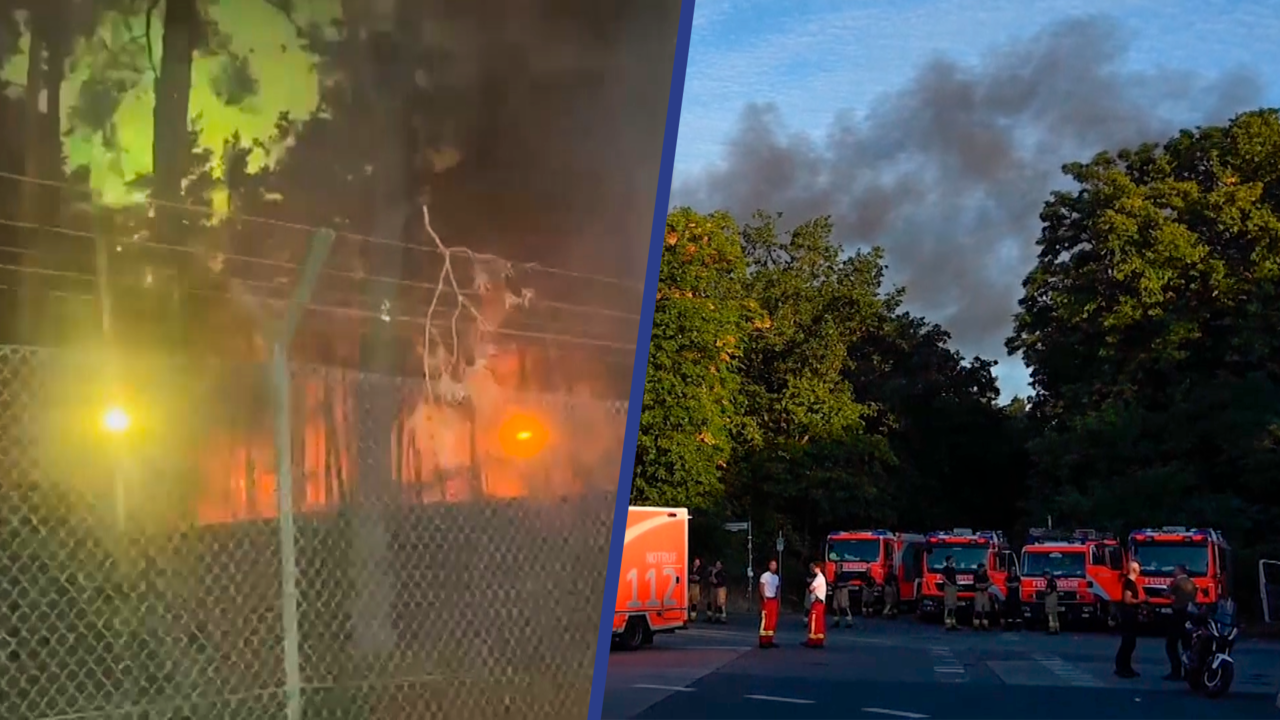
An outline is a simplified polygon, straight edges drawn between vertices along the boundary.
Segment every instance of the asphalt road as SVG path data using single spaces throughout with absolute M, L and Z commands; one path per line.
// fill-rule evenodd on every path
M 1217 701 L 1195 696 L 1182 684 L 1160 679 L 1168 671 L 1160 638 L 1142 638 L 1134 660 L 1142 677 L 1123 681 L 1111 673 L 1117 638 L 1105 634 L 1067 633 L 1053 638 L 1037 632 L 945 632 L 908 616 L 894 621 L 858 619 L 855 629 L 829 629 L 826 650 L 815 651 L 798 646 L 804 637 L 803 619 L 789 616 L 780 625 L 778 650 L 758 650 L 753 619 L 744 618 L 735 626 L 700 626 L 676 635 L 659 636 L 652 648 L 611 654 L 603 715 L 604 720 L 645 719 L 881 718 L 949 718 L 1138 719 L 1149 718 L 1280 718 L 1275 702 L 1280 685 L 1280 644 L 1257 642 L 1240 643 L 1236 653 L 1239 674 L 1229 696 Z

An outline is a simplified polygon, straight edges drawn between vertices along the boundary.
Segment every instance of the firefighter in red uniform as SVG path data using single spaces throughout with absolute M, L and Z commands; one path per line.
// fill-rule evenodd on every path
M 777 573 L 777 561 L 771 560 L 768 564 L 768 570 L 762 574 L 758 585 L 761 599 L 761 624 L 759 636 L 759 644 L 762 649 L 770 649 L 776 647 L 775 636 L 779 612 L 779 601 L 780 579 Z
M 808 621 L 808 638 L 802 645 L 811 648 L 823 648 L 825 644 L 825 602 L 827 591 L 825 575 L 821 571 L 820 563 L 814 562 L 809 566 L 813 576 L 808 589 L 813 598 Z

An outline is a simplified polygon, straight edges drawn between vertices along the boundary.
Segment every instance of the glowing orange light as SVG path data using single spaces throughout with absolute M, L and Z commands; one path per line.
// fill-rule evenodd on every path
M 513 413 L 504 420 L 499 429 L 499 443 L 503 452 L 509 456 L 520 459 L 529 459 L 539 454 L 547 444 L 548 434 L 546 427 L 540 419 L 528 413 Z

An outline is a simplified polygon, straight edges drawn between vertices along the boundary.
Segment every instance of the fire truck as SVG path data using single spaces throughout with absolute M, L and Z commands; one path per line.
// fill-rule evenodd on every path
M 1007 570 L 1012 567 L 1016 568 L 1017 559 L 1001 531 L 977 531 L 966 528 L 959 528 L 948 532 L 930 532 L 925 537 L 926 565 L 919 600 L 919 612 L 923 618 L 938 619 L 943 613 L 944 594 L 942 572 L 947 555 L 953 558 L 957 573 L 959 610 L 972 611 L 974 593 L 974 573 L 979 563 L 986 563 L 992 584 L 990 592 L 995 603 L 1002 603 L 1005 597 Z
M 1072 532 L 1032 529 L 1022 552 L 1021 568 L 1023 577 L 1021 585 L 1022 612 L 1028 624 L 1036 624 L 1044 620 L 1045 574 L 1052 573 L 1058 585 L 1060 618 L 1067 622 L 1093 623 L 1112 620 L 1112 605 L 1120 596 L 1125 564 L 1124 549 L 1113 535 L 1083 529 Z
M 1171 613 L 1171 600 L 1168 590 L 1178 565 L 1184 566 L 1198 589 L 1197 603 L 1216 608 L 1216 603 L 1230 595 L 1231 561 L 1231 549 L 1221 533 L 1213 529 L 1188 528 L 1181 526 L 1167 526 L 1131 531 L 1129 538 L 1129 557 L 1140 564 L 1143 589 L 1149 601 L 1141 616 L 1146 621 Z
M 890 571 L 897 573 L 899 592 L 899 607 L 907 612 L 916 605 L 922 572 L 925 548 L 925 537 L 919 534 L 897 533 L 887 530 L 857 530 L 830 533 L 826 541 L 824 573 L 828 582 L 828 594 L 832 594 L 837 583 L 851 585 L 851 604 L 858 605 L 862 586 L 867 576 L 876 580 L 875 592 L 878 604 L 883 602 L 883 582 Z

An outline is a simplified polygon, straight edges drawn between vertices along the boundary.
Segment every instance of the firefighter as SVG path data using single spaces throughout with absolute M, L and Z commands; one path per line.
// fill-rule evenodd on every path
M 1007 577 L 1007 594 L 1004 606 L 1005 613 L 1002 622 L 1003 629 L 1020 631 L 1022 627 L 1021 581 L 1017 568 L 1010 568 Z
M 975 590 L 974 597 L 973 626 L 975 630 L 989 630 L 989 621 L 988 614 L 991 604 L 990 594 L 991 580 L 985 563 L 978 563 L 974 577 Z
M 959 629 L 956 620 L 956 611 L 958 603 L 958 588 L 957 575 L 953 556 L 948 555 L 945 559 L 942 574 L 944 583 L 944 622 L 946 631 L 954 631 Z
M 688 573 L 687 579 L 689 610 L 689 617 L 691 622 L 696 622 L 698 618 L 699 609 L 701 602 L 703 575 L 703 569 L 700 558 L 695 557 Z
M 761 575 L 758 586 L 761 599 L 761 626 L 759 636 L 759 644 L 762 649 L 771 649 L 776 647 L 775 642 L 776 627 L 779 613 L 779 601 L 780 579 L 777 573 L 777 561 L 770 559 L 767 571 Z
M 843 622 L 846 628 L 853 628 L 851 605 L 850 600 L 850 587 L 847 581 L 843 582 L 837 579 L 833 595 L 833 608 L 835 612 L 835 623 L 833 627 L 839 628 Z
M 1045 582 L 1045 613 L 1047 621 L 1047 631 L 1049 635 L 1058 635 L 1060 631 L 1059 620 L 1059 596 L 1056 578 L 1051 571 L 1046 570 L 1044 574 Z
M 873 616 L 874 610 L 876 581 L 874 577 L 867 575 L 862 584 L 861 591 L 861 612 L 864 617 L 869 618 Z
M 808 637 L 803 646 L 816 649 L 825 647 L 825 613 L 826 579 L 821 570 L 819 563 L 814 562 L 809 566 L 813 576 L 808 589 L 813 598 L 808 619 Z
M 892 619 L 897 617 L 897 609 L 899 582 L 897 575 L 892 569 L 886 573 L 883 593 L 884 603 L 883 617 Z
M 722 624 L 727 623 L 727 590 L 722 562 L 717 560 L 709 574 L 709 581 L 713 596 L 711 621 Z

